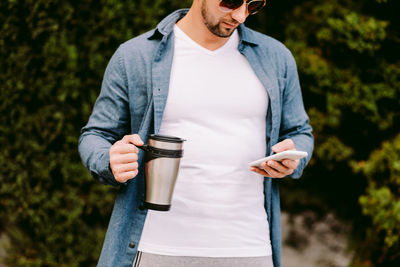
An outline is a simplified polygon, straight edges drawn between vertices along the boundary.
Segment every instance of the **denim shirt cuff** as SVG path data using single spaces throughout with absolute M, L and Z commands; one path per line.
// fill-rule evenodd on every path
M 292 178 L 296 178 L 296 179 L 301 177 L 304 169 L 304 165 L 305 166 L 307 161 L 306 158 L 302 158 L 304 159 L 300 159 L 300 162 L 296 169 L 294 171 L 290 176 Z

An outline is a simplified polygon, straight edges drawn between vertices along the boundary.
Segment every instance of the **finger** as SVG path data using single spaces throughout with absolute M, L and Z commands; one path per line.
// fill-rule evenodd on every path
M 273 170 L 265 164 L 267 163 L 265 162 L 262 163 L 262 165 L 261 163 L 259 168 L 256 168 L 261 171 L 261 172 L 265 174 L 265 176 L 272 177 L 274 177 L 273 174 L 270 173 L 269 170 Z
M 142 146 L 144 143 L 141 138 L 138 134 L 134 134 L 133 136 L 134 142 L 135 145 Z
M 266 171 L 256 167 L 251 167 L 250 170 L 259 174 L 265 177 L 269 177 L 271 175 L 266 172 Z
M 130 143 L 138 146 L 142 146 L 144 144 L 139 135 L 137 134 L 134 134 L 130 135 L 125 135 L 121 141 L 125 143 Z
M 278 173 L 274 171 L 270 168 L 267 167 L 267 169 L 270 169 L 270 172 L 264 169 L 260 169 L 256 167 L 252 167 L 251 169 L 252 171 L 257 173 L 265 177 L 276 178 L 282 178 L 285 176 L 283 175 Z
M 268 168 L 267 166 L 266 171 L 271 175 L 268 177 L 277 178 L 282 178 L 286 176 L 286 175 L 281 173 L 277 171 L 272 168 Z
M 269 177 L 276 178 L 281 178 L 287 176 L 284 174 L 279 172 L 265 163 L 263 163 L 262 166 L 265 171 L 269 174 Z
M 267 163 L 267 165 L 275 170 L 280 173 L 287 174 L 289 172 L 289 168 L 277 161 L 271 160 L 270 159 Z
M 123 183 L 129 180 L 134 178 L 138 174 L 138 170 L 134 171 L 126 172 L 125 173 L 119 174 L 116 176 L 115 177 L 115 178 L 118 182 Z
M 120 164 L 115 166 L 112 168 L 113 172 L 115 172 L 118 176 L 118 174 L 122 174 L 127 172 L 136 171 L 138 168 L 138 164 L 137 162 L 133 162 L 133 163 L 124 164 Z
M 124 143 L 120 142 L 122 143 L 117 144 L 113 147 L 111 152 L 114 153 L 119 154 L 136 153 L 136 155 L 139 151 L 138 148 L 134 145 L 130 143 Z
M 286 159 L 282 161 L 282 164 L 288 168 L 290 169 L 294 169 L 292 170 L 296 169 L 299 164 L 300 161 L 298 160 L 292 160 Z
M 113 156 L 110 158 L 110 162 L 114 163 L 112 164 L 117 164 L 132 163 L 137 161 L 138 159 L 138 154 L 136 153 L 127 153 L 125 154 L 117 154 Z
M 296 149 L 293 141 L 291 140 L 293 139 L 286 139 L 278 143 L 273 146 L 272 145 L 272 150 L 276 153 L 281 152 L 287 150 L 294 150 Z

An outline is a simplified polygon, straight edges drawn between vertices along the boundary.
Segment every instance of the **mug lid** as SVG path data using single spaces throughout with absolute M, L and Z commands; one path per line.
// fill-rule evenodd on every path
M 153 140 L 166 142 L 173 143 L 182 143 L 187 140 L 177 137 L 164 135 L 152 134 L 150 136 L 149 134 L 149 139 L 153 139 Z

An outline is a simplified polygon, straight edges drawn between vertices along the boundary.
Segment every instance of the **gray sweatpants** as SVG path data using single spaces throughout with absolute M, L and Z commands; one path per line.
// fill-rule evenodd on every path
M 169 256 L 146 253 L 139 251 L 136 256 L 132 267 L 273 267 L 272 256 L 254 257 L 238 257 L 222 258 L 200 257 L 176 256 Z

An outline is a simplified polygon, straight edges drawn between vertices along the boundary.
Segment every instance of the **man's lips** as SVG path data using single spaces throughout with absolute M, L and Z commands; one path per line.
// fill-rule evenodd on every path
M 235 28 L 239 26 L 239 24 L 235 23 L 234 23 L 223 21 L 224 24 L 230 28 Z

